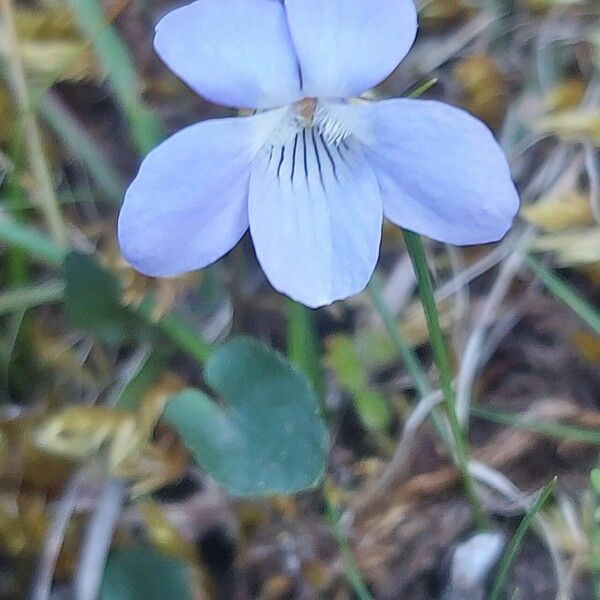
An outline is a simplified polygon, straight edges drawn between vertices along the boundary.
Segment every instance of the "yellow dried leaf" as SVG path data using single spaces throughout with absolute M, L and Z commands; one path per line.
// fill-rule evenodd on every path
M 302 573 L 311 586 L 319 590 L 325 588 L 328 582 L 328 570 L 326 565 L 320 562 L 313 560 L 307 560 L 302 566 Z
M 99 80 L 103 77 L 87 44 L 77 40 L 33 40 L 31 41 L 21 41 L 20 48 L 25 70 L 32 76 L 50 76 L 60 81 Z
M 584 110 L 572 110 L 570 111 L 563 111 L 554 115 L 548 116 L 541 119 L 537 122 L 536 129 L 541 132 L 555 135 L 564 141 L 578 141 L 584 139 L 590 140 L 595 144 L 600 145 L 600 111 Z
M 15 21 L 20 50 L 25 68 L 29 75 L 50 77 L 59 81 L 88 79 L 97 81 L 103 77 L 95 60 L 88 41 L 81 37 L 70 11 L 63 7 L 54 7 L 49 9 L 19 9 L 15 11 Z
M 462 90 L 460 102 L 468 111 L 477 116 L 493 127 L 499 124 L 504 112 L 506 100 L 506 85 L 503 75 L 494 60 L 488 54 L 474 54 L 458 62 L 454 68 L 454 77 Z
M 263 600 L 283 600 L 290 597 L 290 594 L 293 588 L 293 580 L 286 575 L 279 574 L 269 578 L 262 586 L 259 597 Z
M 544 105 L 548 111 L 563 111 L 567 109 L 572 109 L 578 106 L 583 98 L 587 87 L 586 82 L 579 78 L 566 78 L 554 87 L 544 98 Z
M 154 545 L 163 553 L 173 557 L 178 558 L 191 565 L 196 565 L 196 552 L 193 544 L 187 539 L 182 534 L 168 519 L 162 510 L 156 503 L 149 499 L 146 499 L 138 502 L 138 506 L 146 526 L 147 535 Z
M 54 39 L 77 38 L 79 37 L 78 29 L 73 19 L 71 12 L 66 8 L 57 6 L 47 10 L 37 9 L 27 9 L 21 8 L 15 11 L 15 23 L 18 35 L 22 39 Z
M 555 7 L 573 6 L 574 5 L 582 4 L 586 0 L 526 0 L 526 5 L 529 10 L 533 12 L 545 12 Z
M 43 329 L 42 323 L 35 323 L 32 329 L 31 336 L 32 346 L 35 352 L 40 365 L 69 378 L 75 382 L 88 386 L 94 385 L 94 376 L 86 366 L 82 362 L 81 357 L 73 350 L 73 345 L 68 343 L 63 339 L 56 337 Z
M 113 237 L 110 237 L 102 251 L 102 262 L 110 270 L 117 275 L 123 288 L 122 302 L 124 305 L 139 306 L 150 294 L 153 298 L 154 303 L 151 315 L 152 320 L 157 321 L 173 309 L 177 302 L 189 292 L 198 286 L 202 277 L 202 271 L 197 271 L 173 277 L 157 278 L 146 277 L 133 269 L 124 259 Z
M 419 8 L 420 23 L 423 27 L 439 27 L 456 22 L 468 16 L 470 9 L 462 0 L 421 0 Z
M 4 86 L 0 85 L 0 143 L 7 142 L 12 138 L 16 124 L 15 112 L 8 92 Z
M 558 262 L 563 266 L 586 265 L 600 262 L 600 227 L 594 227 L 587 229 L 569 232 L 564 232 L 540 236 L 533 244 L 533 249 L 539 251 L 547 251 L 556 253 Z
M 543 199 L 529 206 L 524 206 L 521 210 L 521 214 L 527 221 L 548 232 L 558 231 L 572 227 L 585 226 L 593 224 L 593 218 L 589 198 L 578 192 L 571 192 L 563 197 Z
M 571 337 L 574 344 L 583 358 L 591 362 L 600 362 L 600 336 L 589 330 L 585 329 L 581 329 L 572 333 Z

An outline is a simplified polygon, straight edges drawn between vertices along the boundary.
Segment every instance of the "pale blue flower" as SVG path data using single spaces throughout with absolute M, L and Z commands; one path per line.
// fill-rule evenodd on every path
M 204 267 L 229 252 L 249 227 L 258 258 L 273 287 L 310 307 L 322 306 L 361 291 L 368 282 L 378 258 L 383 216 L 403 227 L 447 243 L 465 245 L 498 241 L 510 227 L 519 202 L 505 157 L 488 128 L 461 110 L 437 102 L 401 99 L 370 103 L 349 103 L 346 99 L 358 96 L 387 77 L 411 48 L 418 28 L 413 0 L 199 0 L 167 14 L 157 26 L 155 48 L 166 64 L 197 92 L 215 103 L 258 111 L 253 116 L 212 120 L 193 125 L 172 136 L 147 156 L 126 195 L 119 221 L 119 239 L 124 256 L 140 272 L 154 276 L 169 276 Z

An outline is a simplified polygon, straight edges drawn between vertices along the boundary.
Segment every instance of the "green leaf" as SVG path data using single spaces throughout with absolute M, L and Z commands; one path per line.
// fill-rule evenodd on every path
M 392 419 L 392 412 L 386 399 L 376 391 L 366 389 L 357 393 L 353 398 L 355 409 L 362 423 L 371 431 L 385 431 L 390 424 Z
M 369 389 L 368 376 L 360 361 L 352 338 L 342 334 L 337 334 L 330 337 L 327 344 L 327 365 L 332 371 L 339 386 L 351 395 L 356 413 L 365 427 L 372 431 L 381 431 L 386 429 L 391 422 L 392 412 L 386 399 L 375 390 Z
M 287 306 L 287 354 L 291 362 L 308 377 L 319 397 L 323 397 L 324 391 L 323 376 L 320 363 L 320 352 L 314 316 L 314 311 L 289 299 Z
M 591 483 L 595 491 L 599 496 L 600 494 L 600 468 L 593 468 L 590 475 Z
M 292 493 L 315 486 L 323 475 L 327 436 L 317 397 L 305 377 L 300 374 L 278 353 L 257 341 L 247 338 L 238 338 L 225 344 L 210 356 L 205 367 L 205 381 L 223 400 L 225 406 L 219 406 L 203 393 L 195 390 L 187 390 L 171 398 L 166 406 L 165 417 L 178 432 L 198 463 L 234 496 L 257 496 Z
M 137 339 L 152 336 L 161 340 L 167 339 L 175 346 L 187 352 L 202 364 L 210 354 L 211 346 L 185 322 L 174 315 L 166 315 L 156 323 L 152 319 L 152 299 L 148 298 L 137 308 L 126 307 L 121 304 L 121 287 L 117 278 L 97 263 L 93 256 L 71 251 L 64 260 L 64 267 L 66 284 L 64 296 L 65 302 L 65 312 L 72 325 L 95 335 L 104 343 L 117 343 L 129 339 Z
M 116 549 L 111 553 L 107 563 L 99 596 L 100 600 L 192 600 L 189 572 L 185 565 L 179 560 L 162 554 L 148 546 L 139 546 L 134 548 L 122 549 Z
M 336 334 L 328 338 L 327 345 L 327 357 L 326 355 L 327 366 L 332 370 L 338 385 L 351 394 L 357 394 L 364 390 L 367 386 L 367 376 L 358 357 L 354 347 L 352 338 L 343 334 Z
M 95 334 L 103 341 L 110 343 L 117 343 L 129 334 L 138 331 L 141 324 L 138 318 L 120 304 L 121 286 L 113 275 L 103 268 L 90 256 L 77 252 L 70 252 L 65 259 L 65 312 L 72 325 Z

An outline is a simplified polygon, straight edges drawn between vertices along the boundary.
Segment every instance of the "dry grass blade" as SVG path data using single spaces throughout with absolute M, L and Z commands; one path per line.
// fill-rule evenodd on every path
M 49 167 L 43 147 L 42 140 L 35 114 L 33 113 L 30 96 L 23 66 L 21 60 L 13 13 L 12 0 L 0 0 L 0 14 L 2 18 L 3 46 L 0 50 L 4 51 L 7 64 L 8 78 L 12 88 L 17 105 L 21 108 L 23 122 L 25 143 L 32 173 L 35 179 L 35 197 L 52 236 L 57 243 L 63 246 L 67 244 L 67 231 L 59 207 Z

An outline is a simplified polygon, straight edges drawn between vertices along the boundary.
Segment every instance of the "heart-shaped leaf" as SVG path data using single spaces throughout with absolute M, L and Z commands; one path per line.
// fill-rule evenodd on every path
M 271 495 L 295 492 L 315 486 L 324 471 L 327 436 L 318 401 L 307 380 L 300 374 L 279 354 L 257 341 L 246 338 L 238 338 L 225 344 L 211 355 L 205 366 L 205 379 L 208 384 L 223 400 L 224 406 L 219 406 L 206 395 L 196 390 L 187 390 L 171 398 L 166 406 L 165 417 L 178 432 L 198 463 L 233 495 L 244 496 Z
M 111 552 L 105 571 L 99 596 L 99 600 L 191 600 L 192 596 L 190 584 L 190 576 L 189 569 L 180 561 L 172 557 L 167 556 L 148 546 L 139 546 L 134 548 L 122 549 L 117 549 Z
M 74 326 L 97 335 L 104 342 L 115 343 L 140 331 L 142 324 L 138 317 L 120 303 L 121 287 L 119 281 L 108 271 L 102 267 L 88 255 L 73 251 L 68 254 L 65 259 L 65 313 Z

